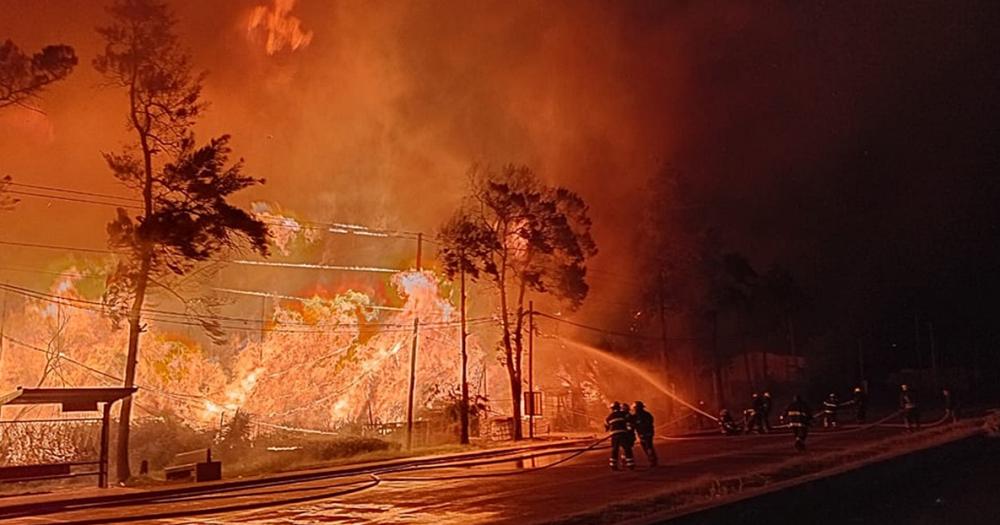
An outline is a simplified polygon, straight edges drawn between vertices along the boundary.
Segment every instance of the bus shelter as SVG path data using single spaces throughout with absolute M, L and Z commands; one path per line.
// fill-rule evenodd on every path
M 72 424 L 99 424 L 98 459 L 60 458 L 32 464 L 23 464 L 0 466 L 0 482 L 18 482 L 94 476 L 98 478 L 98 486 L 105 489 L 108 485 L 109 431 L 111 406 L 117 401 L 135 393 L 137 388 L 114 388 L 94 387 L 72 388 L 29 388 L 19 387 L 14 391 L 0 396 L 0 408 L 16 406 L 47 405 L 59 405 L 63 414 L 99 412 L 101 417 L 69 417 L 46 419 L 4 421 L 0 418 L 0 425 L 48 425 L 52 428 Z M 18 445 L 29 448 L 41 446 L 36 443 L 25 442 Z

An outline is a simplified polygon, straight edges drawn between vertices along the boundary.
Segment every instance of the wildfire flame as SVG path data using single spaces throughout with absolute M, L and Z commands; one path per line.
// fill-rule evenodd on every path
M 295 5 L 295 0 L 273 0 L 272 5 L 259 5 L 251 10 L 247 28 L 249 40 L 257 42 L 263 40 L 265 50 L 268 55 L 273 55 L 286 49 L 293 51 L 308 46 L 313 37 L 313 32 L 304 30 L 300 19 L 290 14 Z

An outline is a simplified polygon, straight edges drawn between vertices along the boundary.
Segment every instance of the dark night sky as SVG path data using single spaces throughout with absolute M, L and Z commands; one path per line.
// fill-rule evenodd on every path
M 918 314 L 948 326 L 962 325 L 972 312 L 993 319 L 998 311 L 989 298 L 1000 291 L 997 199 L 1000 195 L 997 118 L 1000 114 L 997 2 L 794 2 L 774 4 L 774 17 L 722 32 L 698 36 L 698 60 L 684 97 L 691 102 L 684 117 L 683 146 L 672 162 L 689 173 L 696 192 L 712 205 L 707 213 L 730 247 L 744 253 L 761 268 L 774 260 L 790 267 L 815 295 L 817 315 L 828 325 L 852 326 L 860 318 L 869 327 Z

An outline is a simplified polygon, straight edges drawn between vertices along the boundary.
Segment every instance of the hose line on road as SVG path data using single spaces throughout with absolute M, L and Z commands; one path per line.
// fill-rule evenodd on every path
M 566 457 L 549 464 L 538 467 L 516 469 L 507 471 L 444 476 L 408 477 L 379 478 L 385 482 L 416 482 L 437 481 L 497 477 L 530 473 L 554 467 L 572 460 L 587 452 L 591 451 L 604 442 L 610 439 L 613 436 L 610 434 L 602 438 L 596 440 L 585 448 L 576 451 Z M 417 469 L 400 469 L 397 471 L 415 470 Z M 446 464 L 444 467 L 440 466 L 435 468 L 443 468 L 448 466 Z
M 671 441 L 717 440 L 724 439 L 731 439 L 743 437 L 750 437 L 750 434 L 724 435 L 714 434 L 716 435 L 694 436 L 663 436 L 663 439 Z M 838 433 L 854 432 L 869 429 L 878 426 L 887 426 L 885 423 L 899 416 L 903 411 L 898 410 L 875 422 L 841 430 L 824 432 L 829 434 Z M 787 436 L 787 433 L 772 433 L 758 434 L 753 437 L 780 437 Z M 771 429 L 785 429 L 789 428 L 787 424 L 773 425 Z
M 272 500 L 260 501 L 196 509 L 186 508 L 157 512 L 141 513 L 103 517 L 90 517 L 76 520 L 72 519 L 60 520 L 59 523 L 77 525 L 95 525 L 113 523 L 138 522 L 195 516 L 250 511 L 264 508 L 302 503 L 352 494 L 380 486 L 381 481 L 376 475 L 369 475 L 370 481 L 361 486 L 332 492 L 326 492 L 282 500 L 278 503 Z M 26 515 L 4 517 L 22 517 Z M 352 485 L 357 483 L 345 484 Z

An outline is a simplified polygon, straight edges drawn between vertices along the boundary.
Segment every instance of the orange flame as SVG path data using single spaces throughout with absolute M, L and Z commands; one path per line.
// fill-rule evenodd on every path
M 273 0 L 272 5 L 261 5 L 252 9 L 248 23 L 248 37 L 253 41 L 263 40 L 265 49 L 268 55 L 273 55 L 286 49 L 293 51 L 308 46 L 312 39 L 314 32 L 304 30 L 300 19 L 290 15 L 295 5 L 295 0 Z

